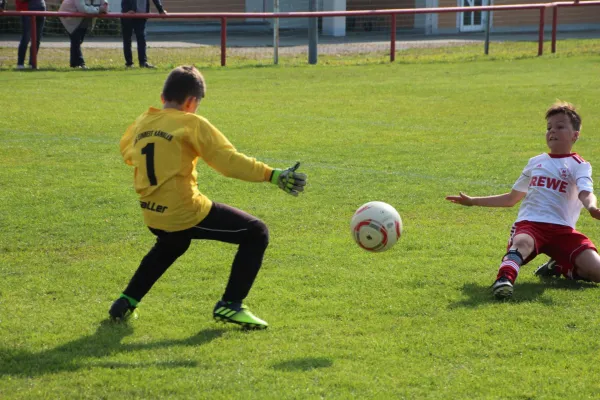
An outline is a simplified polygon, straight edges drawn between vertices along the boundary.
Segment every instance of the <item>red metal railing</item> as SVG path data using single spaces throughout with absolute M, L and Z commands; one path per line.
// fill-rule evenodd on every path
M 544 37 L 544 22 L 546 9 L 552 8 L 553 12 L 552 25 L 552 53 L 556 52 L 556 36 L 559 7 L 571 7 L 600 6 L 600 1 L 587 1 L 582 3 L 570 2 L 539 3 L 531 4 L 485 6 L 408 9 L 397 9 L 350 11 L 296 12 L 262 13 L 171 13 L 166 15 L 137 13 L 131 14 L 112 13 L 93 16 L 100 18 L 134 18 L 157 19 L 217 19 L 221 21 L 221 65 L 226 66 L 227 19 L 237 19 L 256 18 L 260 19 L 283 18 L 347 17 L 352 16 L 391 16 L 390 51 L 390 62 L 395 61 L 396 45 L 396 19 L 398 15 L 412 14 L 451 13 L 486 11 L 530 10 L 535 9 L 539 10 L 538 45 L 538 56 L 543 55 Z M 33 69 L 37 67 L 37 52 L 35 16 L 58 17 L 90 17 L 90 14 L 58 12 L 22 11 L 4 11 L 0 16 L 31 16 L 31 48 Z

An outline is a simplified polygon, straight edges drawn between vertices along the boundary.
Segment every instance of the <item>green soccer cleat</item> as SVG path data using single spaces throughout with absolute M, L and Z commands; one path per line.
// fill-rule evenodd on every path
M 216 321 L 238 324 L 246 329 L 265 329 L 269 326 L 267 322 L 257 317 L 244 305 L 240 303 L 226 302 L 221 300 L 216 303 L 213 312 L 213 316 Z
M 126 298 L 122 297 L 114 301 L 109 311 L 110 319 L 116 322 L 125 322 L 129 320 L 134 320 L 138 318 L 138 313 L 136 307 L 133 307 Z

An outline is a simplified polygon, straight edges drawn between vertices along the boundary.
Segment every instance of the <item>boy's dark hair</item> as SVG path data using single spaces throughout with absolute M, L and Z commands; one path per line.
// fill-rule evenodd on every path
M 177 67 L 170 72 L 165 82 L 162 93 L 165 101 L 173 101 L 182 105 L 189 96 L 194 97 L 200 100 L 205 97 L 206 90 L 206 86 L 204 78 L 200 72 L 193 66 L 186 65 Z
M 561 101 L 556 101 L 546 112 L 546 121 L 552 116 L 559 114 L 563 114 L 568 117 L 575 131 L 579 131 L 581 127 L 581 119 L 580 115 L 576 112 L 575 106 L 570 103 Z

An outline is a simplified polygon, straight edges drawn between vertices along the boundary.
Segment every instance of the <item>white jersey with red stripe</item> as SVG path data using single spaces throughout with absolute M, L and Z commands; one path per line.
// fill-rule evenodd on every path
M 593 193 L 592 169 L 590 164 L 584 160 L 576 153 L 557 155 L 544 153 L 530 159 L 522 173 L 513 186 L 514 190 L 527 193 L 520 207 L 516 222 L 525 221 L 550 223 L 569 226 L 574 229 L 583 206 L 577 195 L 582 191 L 588 191 Z

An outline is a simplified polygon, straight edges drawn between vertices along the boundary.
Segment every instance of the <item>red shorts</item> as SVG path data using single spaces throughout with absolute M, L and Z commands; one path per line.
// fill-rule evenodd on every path
M 508 246 L 510 249 L 514 236 L 521 234 L 526 234 L 532 237 L 534 241 L 534 251 L 524 260 L 523 266 L 534 259 L 540 253 L 545 254 L 557 261 L 561 268 L 561 273 L 567 277 L 572 277 L 573 273 L 575 260 L 579 254 L 588 249 L 597 250 L 593 243 L 583 234 L 568 226 L 546 223 L 526 221 L 521 221 L 514 224 L 512 228 Z

